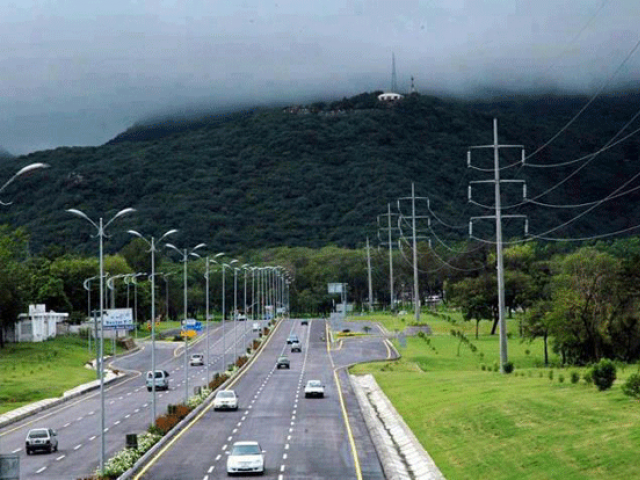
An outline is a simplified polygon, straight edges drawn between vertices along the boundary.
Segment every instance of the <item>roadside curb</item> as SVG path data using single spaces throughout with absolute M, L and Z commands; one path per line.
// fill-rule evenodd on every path
M 386 478 L 390 480 L 412 478 L 418 480 L 444 480 L 446 479 L 380 388 L 372 375 L 368 374 L 363 376 L 348 375 L 354 391 L 383 467 Z

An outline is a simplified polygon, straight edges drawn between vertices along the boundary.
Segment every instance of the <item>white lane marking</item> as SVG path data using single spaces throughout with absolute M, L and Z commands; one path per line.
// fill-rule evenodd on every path
M 282 472 L 284 472 L 285 469 L 285 465 L 281 465 L 280 470 Z
M 207 475 L 206 474 L 203 478 L 203 480 L 209 480 L 209 476 Z
M 121 421 L 119 420 L 115 422 L 114 421 L 114 425 L 117 425 L 121 423 Z
M 293 428 L 290 428 L 289 431 L 291 434 L 293 432 Z
M 222 448 L 222 451 L 226 451 L 227 445 L 228 444 L 224 444 Z
M 233 437 L 231 436 L 229 436 L 227 440 L 230 442 L 231 441 Z
M 292 420 L 295 420 L 296 416 L 297 415 L 292 415 Z
M 45 466 L 36 471 L 36 473 L 39 473 L 37 474 L 44 472 L 42 471 L 46 470 L 47 467 Z
M 136 409 L 135 408 L 134 413 L 139 413 L 140 409 Z
M 241 420 L 242 421 L 244 421 L 246 419 L 246 415 L 242 417 Z
M 12 451 L 11 453 L 17 453 L 21 451 L 21 448 L 19 448 L 17 449 Z
M 97 436 L 93 436 L 89 438 L 89 441 L 93 441 L 96 437 L 97 439 Z
M 287 443 L 284 448 L 286 449 L 284 450 L 288 450 L 289 448 L 289 444 Z
M 62 455 L 58 457 L 57 456 L 56 461 L 59 461 L 65 458 L 66 456 L 67 455 Z
M 285 452 L 283 455 L 283 460 L 286 460 L 287 459 L 287 455 Z
M 132 395 L 132 392 L 128 392 L 127 395 L 128 396 Z
M 278 478 L 278 480 L 283 480 L 283 475 L 279 475 Z
M 125 419 L 126 419 L 130 418 L 131 414 L 127 414 L 126 416 L 125 414 Z
M 63 428 L 64 428 L 68 427 L 70 424 L 70 422 L 69 422 L 65 424 L 64 423 Z
M 233 434 L 237 433 L 238 429 L 236 428 L 235 427 L 232 431 Z
M 77 421 L 80 421 L 84 418 L 81 416 L 77 418 Z
M 148 403 L 144 403 L 146 404 L 143 404 L 143 408 L 146 408 L 148 405 Z
M 222 455 L 218 454 L 215 459 L 215 461 L 217 461 L 222 457 L 220 456 Z
M 290 441 L 292 436 L 290 435 L 287 436 L 287 441 Z
M 119 400 L 123 400 L 123 396 L 121 396 L 117 399 Z
M 207 473 L 211 473 L 214 469 L 214 466 L 210 466 L 207 472 Z
M 96 412 L 94 411 L 92 411 L 88 413 L 88 415 L 92 415 Z
M 109 427 L 106 427 L 104 430 L 104 432 L 107 432 L 109 429 Z
M 73 449 L 73 450 L 77 450 L 82 447 L 82 444 L 80 444 L 76 445 Z
M 111 400 L 113 401 L 110 401 L 109 405 L 110 403 L 110 405 L 115 403 L 115 400 Z

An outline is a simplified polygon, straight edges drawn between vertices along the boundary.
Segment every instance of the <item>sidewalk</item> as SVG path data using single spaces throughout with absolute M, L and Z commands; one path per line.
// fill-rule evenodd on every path
M 99 378 L 90 382 L 78 386 L 64 392 L 61 397 L 44 399 L 24 406 L 10 411 L 0 415 L 0 428 L 19 421 L 29 416 L 44 410 L 61 404 L 93 390 L 99 389 L 100 385 Z M 105 385 L 125 376 L 125 372 L 116 374 L 106 368 L 104 382 Z

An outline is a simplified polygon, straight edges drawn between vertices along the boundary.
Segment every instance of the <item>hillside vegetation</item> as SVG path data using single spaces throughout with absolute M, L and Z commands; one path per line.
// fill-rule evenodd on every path
M 31 234 L 30 250 L 73 247 L 86 252 L 97 248 L 90 227 L 63 210 L 78 207 L 93 218 L 108 217 L 123 207 L 136 207 L 137 214 L 120 219 L 106 248 L 114 252 L 130 240 L 124 232 L 129 228 L 158 235 L 170 228 L 181 229 L 180 246 L 205 242 L 212 248 L 232 252 L 283 245 L 317 247 L 331 243 L 349 247 L 363 244 L 366 236 L 375 236 L 376 216 L 386 212 L 387 204 L 409 195 L 414 181 L 417 195 L 429 198 L 432 209 L 447 223 L 465 224 L 471 215 L 487 215 L 486 210 L 467 204 L 467 182 L 492 178 L 492 173 L 467 169 L 466 153 L 468 146 L 492 143 L 492 117 L 499 118 L 500 143 L 523 144 L 530 154 L 554 136 L 584 106 L 589 99 L 552 97 L 516 98 L 491 102 L 464 102 L 414 95 L 391 107 L 378 103 L 375 92 L 332 103 L 318 103 L 302 108 L 272 108 L 190 120 L 166 120 L 156 124 L 135 126 L 101 147 L 58 148 L 0 162 L 0 178 L 9 178 L 18 167 L 30 162 L 48 162 L 52 167 L 8 187 L 1 200 L 15 202 L 11 207 L 0 210 L 0 223 L 26 227 Z M 640 143 L 634 136 L 588 162 L 581 161 L 562 168 L 516 168 L 502 172 L 503 178 L 527 178 L 530 198 L 538 195 L 582 166 L 580 171 L 539 201 L 551 203 L 578 204 L 602 198 L 637 175 Z M 527 161 L 539 164 L 553 164 L 573 160 L 602 148 L 632 117 L 640 103 L 640 96 L 621 95 L 600 98 L 548 146 Z M 586 235 L 622 229 L 639 223 L 637 192 L 599 206 L 581 219 L 554 233 L 559 236 Z M 527 205 L 504 212 L 529 214 L 531 232 L 542 232 L 574 216 L 579 210 L 548 209 Z M 493 204 L 491 185 L 475 185 L 473 198 L 480 203 Z M 489 168 L 493 160 L 490 151 L 473 150 L 473 163 Z M 519 186 L 505 186 L 505 205 L 521 202 Z M 452 231 L 435 226 L 445 238 L 465 238 L 466 229 Z M 503 151 L 503 165 L 520 161 L 520 151 Z M 506 236 L 522 235 L 522 222 L 507 223 Z M 638 127 L 633 122 L 622 136 Z M 428 215 L 422 202 L 420 215 Z M 489 221 L 485 235 L 492 235 Z

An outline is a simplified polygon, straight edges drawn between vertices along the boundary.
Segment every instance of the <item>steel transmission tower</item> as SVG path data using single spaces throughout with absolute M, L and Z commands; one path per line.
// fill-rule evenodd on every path
M 498 140 L 498 124 L 497 119 L 493 118 L 493 145 L 471 146 L 467 153 L 467 166 L 471 168 L 471 149 L 493 149 L 494 164 L 493 168 L 494 174 L 494 180 L 471 181 L 468 190 L 468 201 L 473 204 L 471 192 L 471 184 L 478 183 L 494 183 L 495 215 L 471 217 L 469 225 L 469 235 L 473 238 L 473 221 L 479 219 L 495 219 L 496 231 L 497 280 L 498 293 L 500 352 L 500 371 L 504 374 L 504 365 L 508 360 L 505 309 L 504 276 L 504 271 L 502 245 L 502 218 L 522 218 L 526 219 L 526 215 L 501 215 L 501 198 L 500 183 L 521 183 L 523 187 L 523 197 L 526 197 L 526 185 L 523 180 L 500 180 L 500 174 L 499 153 L 500 149 L 511 148 L 520 148 L 522 155 L 522 164 L 524 164 L 525 154 L 523 145 L 499 145 Z M 525 235 L 527 232 L 527 225 L 525 221 Z M 486 172 L 486 169 L 478 169 Z
M 398 228 L 392 226 L 392 216 L 397 216 L 397 214 L 392 214 L 390 204 L 388 204 L 387 214 L 378 215 L 377 219 L 378 223 L 378 232 L 379 244 L 385 246 L 389 246 L 389 275 L 390 297 L 390 302 L 391 310 L 393 311 L 395 307 L 394 296 L 393 267 L 393 257 L 392 253 L 394 241 L 393 240 L 392 235 Z M 382 239 L 381 232 L 386 233 L 387 239 Z M 386 218 L 386 228 L 381 220 L 381 219 Z
M 415 321 L 419 323 L 420 315 L 420 297 L 418 273 L 417 254 L 417 241 L 419 237 L 422 240 L 428 237 L 421 235 L 419 236 L 416 224 L 416 220 L 421 219 L 425 219 L 429 222 L 429 216 L 416 216 L 416 200 L 427 200 L 427 197 L 415 197 L 415 186 L 413 182 L 412 183 L 411 197 L 403 197 L 398 199 L 398 209 L 399 213 L 398 226 L 401 240 L 406 238 L 402 229 L 403 221 L 407 216 L 403 215 L 401 207 L 401 202 L 404 200 L 411 200 L 411 215 L 407 217 L 411 219 L 412 243 L 412 253 L 414 284 L 414 311 Z
M 392 51 L 392 69 L 391 88 L 391 92 L 395 92 L 396 93 L 398 92 L 397 79 L 396 68 L 395 55 Z

